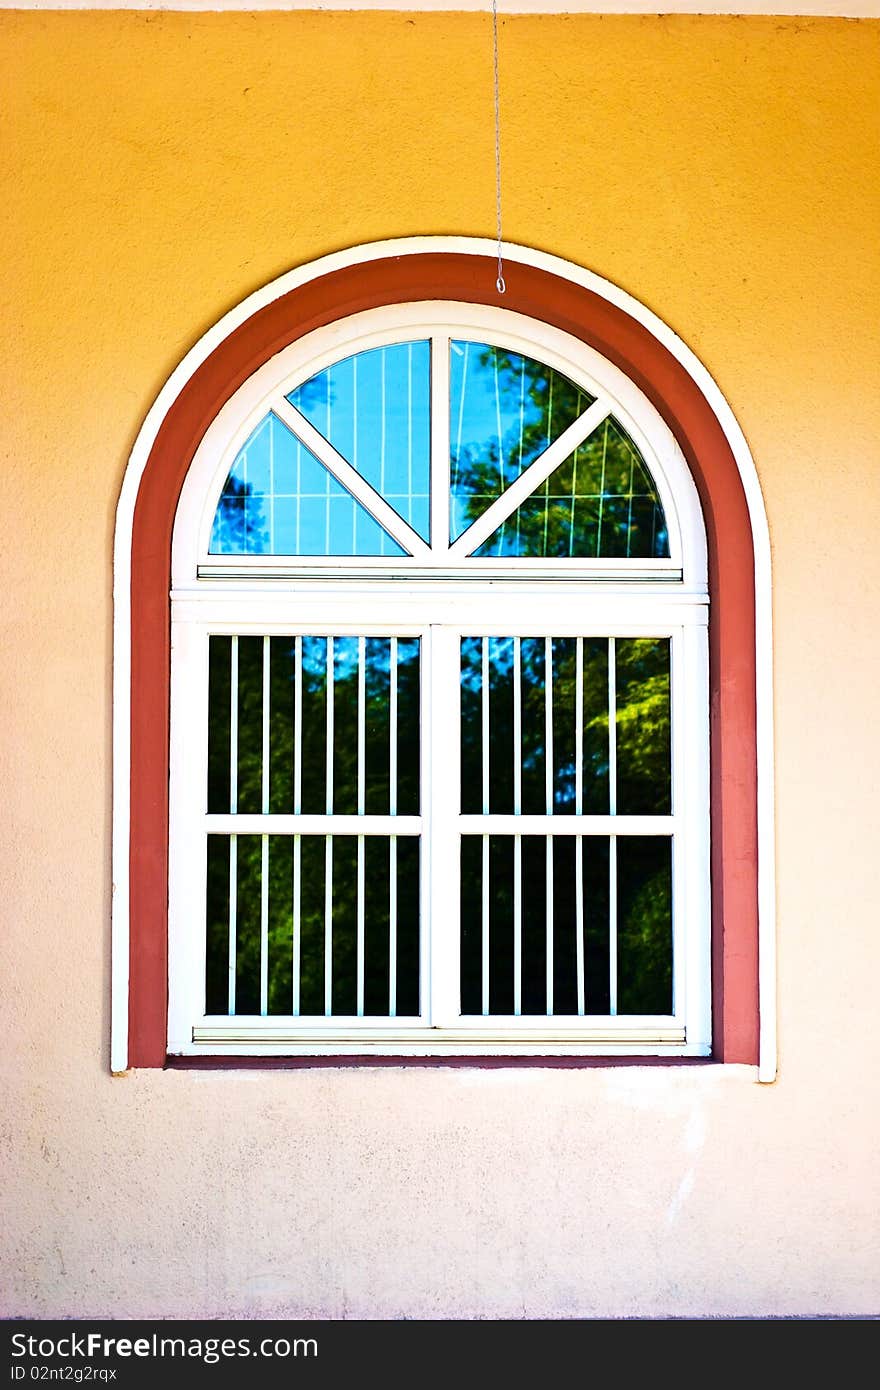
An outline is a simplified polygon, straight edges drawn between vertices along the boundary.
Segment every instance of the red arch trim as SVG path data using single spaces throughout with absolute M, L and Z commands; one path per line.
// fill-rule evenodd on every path
M 706 522 L 711 600 L 710 620 L 713 1032 L 717 1060 L 755 1064 L 758 1059 L 757 794 L 754 554 L 748 507 L 733 452 L 713 411 L 686 369 L 642 324 L 592 291 L 536 267 L 509 264 L 504 298 L 493 290 L 497 268 L 489 257 L 463 254 L 419 253 L 367 262 L 323 275 L 272 301 L 232 332 L 195 371 L 169 410 L 157 434 L 140 483 L 133 518 L 131 585 L 131 754 L 129 1060 L 130 1066 L 163 1066 L 166 1060 L 167 1002 L 168 789 L 171 538 L 180 490 L 199 442 L 217 412 L 246 379 L 277 352 L 314 329 L 351 314 L 382 305 L 435 299 L 495 304 L 550 323 L 590 345 L 622 369 L 647 395 L 675 434 L 694 476 Z

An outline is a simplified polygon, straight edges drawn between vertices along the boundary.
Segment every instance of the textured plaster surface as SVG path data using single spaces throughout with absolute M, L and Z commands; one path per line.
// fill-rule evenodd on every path
M 710 369 L 736 412 L 756 460 L 768 512 L 774 561 L 780 1080 L 766 1088 L 740 1068 L 479 1071 L 419 1069 L 108 1074 L 112 551 L 113 514 L 129 449 L 153 397 L 194 340 L 234 302 L 291 266 L 356 242 L 421 233 L 493 234 L 494 209 L 490 27 L 481 14 L 2 14 L 5 81 L 2 489 L 2 910 L 3 1046 L 0 1186 L 4 1194 L 1 1314 L 15 1316 L 488 1317 L 867 1314 L 880 1312 L 880 1186 L 877 1070 L 867 1061 L 880 971 L 876 829 L 880 486 L 880 193 L 880 26 L 871 22 L 676 17 L 506 17 L 501 28 L 505 236 L 579 262 L 625 288 L 667 320 Z

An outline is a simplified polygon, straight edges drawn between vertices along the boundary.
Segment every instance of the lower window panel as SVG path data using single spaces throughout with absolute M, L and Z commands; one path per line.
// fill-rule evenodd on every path
M 419 939 L 420 864 L 419 841 L 414 837 L 237 834 L 207 836 L 206 1011 L 209 1015 L 325 1017 L 414 1017 L 419 1015 L 420 944 Z

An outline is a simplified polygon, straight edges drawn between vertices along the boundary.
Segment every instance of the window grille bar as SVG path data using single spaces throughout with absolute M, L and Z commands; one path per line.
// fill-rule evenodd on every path
M 398 778 L 398 639 L 393 636 L 390 640 L 389 669 L 390 688 L 389 695 L 389 813 L 393 816 L 397 814 Z
M 581 815 L 583 810 L 583 638 L 576 638 L 575 658 L 575 813 Z
M 261 837 L 261 878 L 260 901 L 260 1014 L 265 1017 L 268 1012 L 268 917 L 269 895 L 269 837 L 264 833 Z
M 261 779 L 261 810 L 264 815 L 269 813 L 270 782 L 270 636 L 263 637 L 262 686 L 262 745 L 261 754 L 262 758 Z
M 413 346 L 411 342 L 407 346 L 407 476 L 408 512 L 407 521 L 411 522 L 412 515 L 413 487 L 414 438 L 413 421 Z
M 482 814 L 487 814 L 490 809 L 490 762 L 489 757 L 490 717 L 489 694 L 490 686 L 489 639 L 485 635 L 481 640 L 481 759 L 482 781 Z
M 481 908 L 481 1009 L 484 1016 L 489 1015 L 490 987 L 490 945 L 489 922 L 490 907 L 489 880 L 490 842 L 488 835 L 482 835 L 482 876 L 481 885 L 482 889 Z
M 391 835 L 389 843 L 389 1016 L 396 1017 L 397 1011 L 397 838 Z
M 599 491 L 598 519 L 595 557 L 602 557 L 602 534 L 603 518 L 606 489 L 606 473 L 609 424 L 607 418 L 604 423 L 603 436 L 603 445 Z
M 462 357 L 462 368 L 456 436 L 455 461 L 455 473 L 452 479 L 452 486 L 454 490 L 458 485 L 461 462 L 461 455 L 463 435 L 463 422 L 466 398 L 469 350 L 469 344 L 466 340 L 463 344 Z M 456 518 L 455 532 L 459 529 Z M 450 535 L 454 534 L 451 527 Z
M 553 680 L 552 657 L 552 638 L 548 636 L 545 639 L 545 795 L 545 808 L 548 815 L 553 814 L 554 766 L 553 737 Z
M 236 1005 L 236 968 L 237 946 L 237 835 L 231 834 L 230 839 L 229 866 L 229 908 L 228 969 L 228 1013 L 234 1016 Z
M 354 469 L 358 472 L 358 355 L 355 355 L 352 361 L 352 454 L 351 462 Z M 352 510 L 352 554 L 358 554 L 357 530 L 359 509 L 356 505 Z
M 514 875 L 513 884 L 514 950 L 513 968 L 514 972 L 514 1016 L 520 1016 L 522 1009 L 522 837 L 517 834 L 514 838 Z
M 513 778 L 514 816 L 520 816 L 522 811 L 522 738 L 521 637 L 517 636 L 513 640 Z M 514 839 L 514 874 L 513 897 L 514 927 L 514 1015 L 520 1015 L 522 1006 L 522 838 L 517 834 Z
M 585 1012 L 585 953 L 584 930 L 583 856 L 583 837 L 577 836 L 575 843 L 575 911 L 576 977 L 578 1015 L 583 1016 Z
M 301 835 L 295 835 L 293 839 L 292 925 L 292 1015 L 299 1016 L 300 1011 L 301 932 Z
M 484 1015 L 489 1014 L 490 976 L 490 886 L 489 882 L 490 844 L 488 835 L 482 836 L 481 923 L 481 1008 Z M 490 682 L 489 637 L 483 636 L 481 640 L 481 744 L 482 810 L 484 815 L 490 811 L 490 767 L 489 758 L 490 712 L 489 700 Z
M 237 836 L 233 833 L 230 837 L 229 870 L 229 908 L 228 912 L 229 928 L 228 961 L 228 1013 L 234 1016 L 236 1005 L 237 919 Z M 238 784 L 238 705 L 239 701 L 238 648 L 238 636 L 232 635 L 231 641 L 230 684 L 230 814 L 237 814 Z
M 521 637 L 515 636 L 513 640 L 513 810 L 515 815 L 520 815 L 522 811 L 522 687 Z
M 329 470 L 327 470 L 327 475 L 325 479 L 325 497 L 324 501 L 325 515 L 325 553 L 331 554 L 330 537 L 330 502 L 332 481 Z M 327 415 L 326 438 L 329 442 L 332 438 L 331 412 L 332 390 L 332 368 L 327 368 Z
M 616 639 L 612 637 L 608 641 L 608 695 L 609 811 L 611 816 L 617 815 L 617 727 Z M 609 839 L 609 1012 L 613 1017 L 617 1012 L 617 941 L 618 919 L 617 891 L 618 887 L 616 835 L 612 834 Z
M 397 815 L 398 711 L 398 639 L 393 636 L 390 640 L 389 664 L 389 812 L 392 817 Z M 396 1018 L 397 1006 L 397 837 L 392 835 L 389 844 L 389 1015 Z
M 230 814 L 237 814 L 238 780 L 238 741 L 239 665 L 238 636 L 231 636 L 230 703 Z
M 614 1017 L 617 1013 L 618 977 L 617 944 L 617 919 L 618 915 L 617 892 L 618 885 L 617 864 L 617 836 L 611 835 L 609 842 L 609 1014 Z
M 269 478 L 269 554 L 275 554 L 275 503 L 276 497 L 274 444 L 275 446 L 275 429 L 274 418 L 270 414 L 268 428 Z
M 358 639 L 357 741 L 357 815 L 365 815 L 366 765 L 366 638 L 361 635 Z M 363 835 L 358 835 L 357 842 L 356 994 L 357 1017 L 362 1017 L 364 1009 L 365 955 L 365 840 Z
M 617 728 L 616 655 L 616 641 L 613 637 L 608 640 L 608 703 L 609 707 L 608 728 L 609 788 L 609 813 L 615 816 L 617 812 Z
M 333 944 L 332 923 L 333 879 L 333 837 L 328 834 L 325 838 L 325 887 L 324 910 L 324 1014 L 329 1017 L 332 1013 L 332 998 L 333 966 L 332 953 Z
M 364 1015 L 365 964 L 365 837 L 360 834 L 357 838 L 357 921 L 356 960 L 356 1010 L 358 1018 Z
M 359 815 L 365 814 L 366 760 L 365 748 L 366 742 L 366 682 L 365 636 L 358 636 L 358 675 L 357 708 L 357 810 Z
M 554 863 L 554 841 L 552 835 L 546 838 L 546 1012 L 549 1017 L 554 1013 L 554 885 L 553 881 Z

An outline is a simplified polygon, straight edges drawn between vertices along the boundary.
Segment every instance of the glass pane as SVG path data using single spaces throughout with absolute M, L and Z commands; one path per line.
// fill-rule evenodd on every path
M 450 439 L 451 491 L 450 536 L 453 541 L 592 403 L 594 398 L 555 369 L 517 353 L 481 343 L 454 341 L 451 345 L 450 372 Z
M 461 639 L 461 807 L 463 813 L 576 814 L 577 754 L 580 739 L 581 773 L 581 811 L 585 814 L 607 814 L 609 808 L 608 687 L 608 639 L 468 637 Z M 488 721 L 488 744 L 484 751 L 483 722 Z M 580 685 L 581 718 L 576 707 Z M 484 673 L 489 676 L 484 702 Z
M 430 481 L 430 344 L 426 340 L 369 350 L 334 364 L 290 392 L 287 398 L 329 442 L 424 539 L 429 541 Z
M 419 814 L 420 756 L 420 644 L 418 638 L 335 636 L 210 636 L 209 643 L 208 812 L 260 814 L 264 807 L 263 720 L 268 715 L 268 810 L 270 814 L 311 813 Z M 332 768 L 328 788 L 328 690 L 332 685 Z M 363 662 L 363 769 L 359 769 L 361 658 Z M 230 771 L 233 711 L 235 718 L 235 805 Z M 294 746 L 298 701 L 302 726 L 301 747 Z M 301 668 L 301 689 L 297 692 L 297 668 Z M 268 690 L 264 688 L 268 657 Z
M 542 485 L 504 520 L 495 532 L 473 552 L 478 557 L 492 557 L 640 559 L 669 558 L 668 535 L 660 499 L 646 465 L 633 441 L 613 419 L 607 420 L 544 481 Z
M 357 1011 L 358 855 L 363 852 L 364 1016 L 388 1017 L 393 999 L 396 1016 L 419 1015 L 419 841 L 415 838 L 363 837 L 361 851 L 357 836 L 334 836 L 329 861 L 332 878 L 331 919 L 332 1016 L 353 1016 Z M 325 878 L 328 861 L 325 836 L 266 836 L 268 869 L 266 955 L 267 1014 L 289 1016 L 293 1013 L 294 916 L 296 900 L 299 914 L 299 1017 L 325 1016 Z M 233 973 L 235 985 L 234 1015 L 259 1014 L 261 968 L 262 840 L 261 835 L 209 836 L 207 847 L 207 897 L 206 1002 L 208 1014 L 229 1015 L 230 943 L 230 901 L 236 907 Z M 394 961 L 394 990 L 391 979 L 392 953 Z
M 552 915 L 549 943 L 552 948 L 552 1016 L 578 1014 L 578 931 L 582 931 L 584 968 L 583 990 L 586 1015 L 606 1015 L 609 1009 L 609 842 L 607 837 L 554 836 L 550 854 L 544 836 L 522 836 L 518 844 L 513 836 L 489 836 L 489 856 L 484 856 L 484 836 L 463 836 L 461 850 L 461 995 L 463 1015 L 482 1015 L 483 879 L 483 863 L 488 862 L 488 904 L 489 1016 L 514 1012 L 514 969 L 516 902 L 514 882 L 516 858 L 520 854 L 521 1015 L 547 1017 L 548 910 Z M 577 909 L 577 881 L 579 853 L 583 909 L 580 924 Z
M 210 555 L 399 556 L 406 553 L 278 418 L 270 413 L 260 422 L 237 457 L 228 476 L 214 518 L 209 551 Z
M 670 1014 L 672 1009 L 672 840 L 667 837 L 621 837 L 617 841 L 618 887 L 618 921 L 617 944 L 618 974 L 618 1014 Z
M 671 774 L 670 644 L 668 639 L 619 638 L 615 641 L 616 668 L 617 814 L 669 814 L 672 807 Z

